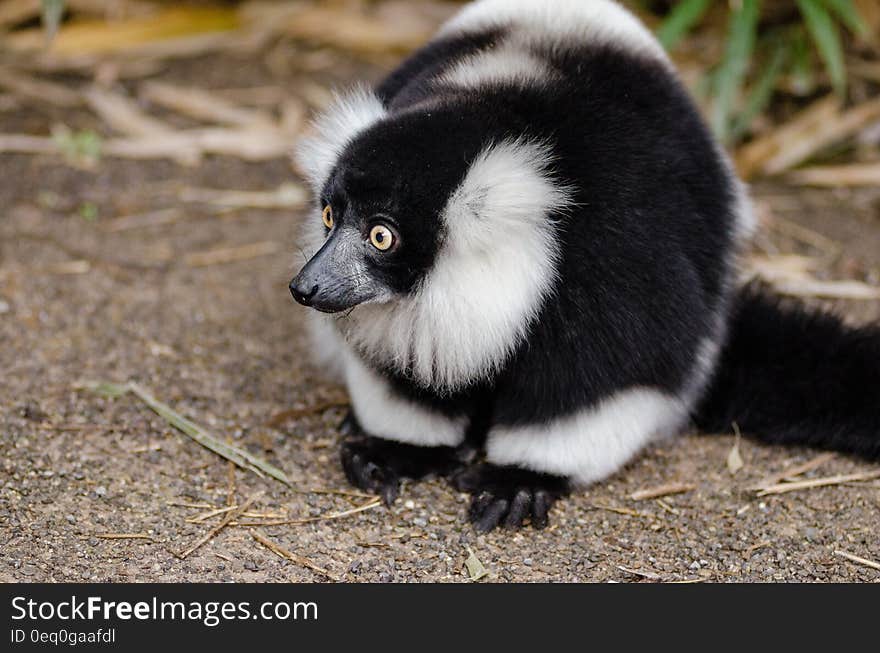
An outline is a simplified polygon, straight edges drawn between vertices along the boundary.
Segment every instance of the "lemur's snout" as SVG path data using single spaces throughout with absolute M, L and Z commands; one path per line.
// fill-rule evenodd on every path
M 290 282 L 289 287 L 291 293 L 294 299 L 303 306 L 311 306 L 312 300 L 317 294 L 319 290 L 319 285 L 310 282 L 304 283 L 299 275 Z

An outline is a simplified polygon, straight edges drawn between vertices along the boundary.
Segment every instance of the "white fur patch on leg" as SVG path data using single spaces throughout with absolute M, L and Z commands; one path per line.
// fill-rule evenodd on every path
M 650 388 L 634 388 L 619 393 L 586 410 L 542 424 L 513 427 L 495 427 L 490 430 L 487 443 L 487 460 L 498 465 L 513 465 L 541 472 L 567 477 L 577 483 L 586 484 L 600 480 L 614 473 L 650 442 L 676 432 L 687 419 L 687 408 L 676 398 Z
M 517 35 L 522 36 L 539 45 L 564 47 L 566 42 L 581 45 L 616 45 L 667 63 L 669 59 L 662 47 L 647 28 L 628 10 L 612 0 L 480 0 L 468 5 L 441 28 L 440 35 L 445 36 L 483 31 L 495 28 L 512 28 Z
M 552 214 L 566 210 L 569 203 L 569 191 L 551 176 L 552 151 L 540 143 L 513 139 L 490 146 L 476 158 L 459 188 L 452 194 L 444 211 L 445 237 L 434 265 L 417 290 L 410 296 L 381 305 L 359 305 L 341 326 L 348 342 L 367 357 L 391 365 L 420 384 L 440 392 L 458 389 L 495 373 L 523 339 L 555 282 L 558 241 Z
M 422 446 L 458 446 L 464 439 L 468 421 L 466 416 L 453 419 L 434 412 L 398 395 L 386 380 L 368 368 L 350 352 L 346 352 L 346 382 L 354 412 L 361 425 L 368 434 L 377 437 Z
M 297 165 L 306 176 L 315 193 L 319 193 L 327 180 L 345 146 L 361 132 L 383 119 L 386 115 L 386 111 L 378 97 L 371 91 L 363 87 L 359 87 L 343 95 L 337 95 L 330 107 L 318 116 L 313 123 L 313 134 L 302 139 L 297 146 L 294 154 Z

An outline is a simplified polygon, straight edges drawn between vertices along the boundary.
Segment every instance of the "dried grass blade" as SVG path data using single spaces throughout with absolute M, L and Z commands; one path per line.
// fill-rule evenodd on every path
M 831 452 L 820 455 L 804 463 L 770 476 L 764 479 L 751 489 L 758 491 L 777 484 L 782 481 L 796 477 L 818 468 L 835 457 L 836 453 Z
M 120 94 L 97 88 L 92 88 L 85 91 L 84 95 L 88 104 L 106 124 L 119 133 L 134 136 L 148 136 L 174 131 L 169 125 L 143 112 L 136 102 Z
M 332 574 L 327 570 L 313 563 L 308 559 L 293 553 L 285 548 L 272 541 L 258 530 L 252 529 L 248 532 L 259 543 L 277 555 L 303 567 L 307 568 L 320 574 L 337 583 L 340 579 Z
M 244 128 L 272 126 L 274 122 L 271 116 L 263 111 L 242 107 L 210 91 L 191 87 L 182 87 L 160 82 L 147 82 L 141 88 L 141 95 L 146 99 L 165 108 L 196 119 L 218 124 Z
M 238 517 L 246 511 L 250 506 L 262 493 L 258 493 L 253 495 L 237 508 L 227 513 L 222 521 L 203 536 L 187 549 L 179 554 L 177 554 L 179 558 L 184 559 L 196 550 L 215 537 L 221 531 L 228 526 Z
M 137 396 L 152 410 L 173 426 L 206 448 L 241 467 L 262 476 L 267 475 L 289 486 L 292 485 L 283 471 L 243 450 L 218 440 L 200 427 L 158 400 L 136 383 L 116 384 L 102 382 L 87 384 L 84 387 L 100 394 L 118 397 L 130 392 Z
M 629 498 L 636 501 L 652 499 L 689 492 L 695 489 L 696 485 L 689 483 L 671 483 L 651 488 L 645 488 L 632 493 Z
M 880 563 L 840 550 L 835 550 L 833 554 L 846 559 L 857 564 L 871 568 L 876 570 L 880 570 Z
M 195 267 L 204 267 L 241 261 L 273 254 L 280 250 L 280 244 L 271 240 L 234 247 L 217 249 L 204 252 L 191 253 L 184 258 L 188 266 Z
M 794 491 L 813 488 L 837 485 L 854 482 L 872 480 L 876 478 L 880 478 L 880 470 L 875 471 L 842 475 L 784 483 L 768 486 L 759 491 L 757 496 L 761 497 L 771 495 L 782 494 Z

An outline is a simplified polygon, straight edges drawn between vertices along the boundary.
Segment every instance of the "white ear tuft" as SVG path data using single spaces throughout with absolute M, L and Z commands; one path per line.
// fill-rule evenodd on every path
M 316 193 L 320 191 L 330 174 L 345 146 L 361 132 L 384 118 L 387 113 L 379 98 L 367 87 L 358 87 L 344 94 L 337 94 L 330 106 L 313 121 L 313 133 L 300 141 L 295 149 L 294 156 L 296 163 L 309 182 Z

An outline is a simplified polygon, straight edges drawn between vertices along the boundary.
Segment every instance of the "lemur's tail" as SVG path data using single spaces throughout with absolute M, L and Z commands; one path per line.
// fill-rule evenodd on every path
M 736 299 L 727 342 L 714 378 L 695 415 L 696 425 L 705 432 L 730 432 L 734 423 L 746 434 L 771 443 L 801 444 L 856 454 L 871 459 L 880 459 L 880 325 L 855 328 L 845 326 L 840 319 L 826 312 L 811 310 L 794 301 L 771 297 L 751 287 L 745 287 Z

